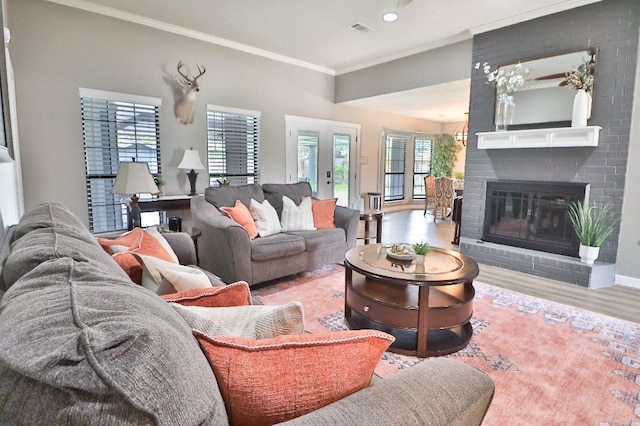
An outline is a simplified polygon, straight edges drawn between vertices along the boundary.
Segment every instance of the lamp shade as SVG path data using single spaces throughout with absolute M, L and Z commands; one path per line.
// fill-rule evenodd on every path
M 198 170 L 205 169 L 205 167 L 202 163 L 199 157 L 198 150 L 188 149 L 184 153 L 183 158 L 177 167 L 178 169 L 193 170 Z
M 117 175 L 111 192 L 114 194 L 130 194 L 149 193 L 153 194 L 158 192 L 158 189 L 151 174 L 147 163 L 143 162 L 120 162 Z

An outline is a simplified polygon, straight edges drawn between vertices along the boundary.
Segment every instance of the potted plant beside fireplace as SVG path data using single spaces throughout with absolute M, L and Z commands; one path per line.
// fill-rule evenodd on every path
M 610 203 L 605 204 L 601 209 L 597 209 L 593 206 L 589 207 L 586 203 L 574 202 L 568 206 L 567 215 L 580 241 L 579 253 L 582 263 L 591 264 L 598 258 L 600 247 L 608 236 L 613 232 L 617 223 L 617 220 L 610 211 L 612 207 Z

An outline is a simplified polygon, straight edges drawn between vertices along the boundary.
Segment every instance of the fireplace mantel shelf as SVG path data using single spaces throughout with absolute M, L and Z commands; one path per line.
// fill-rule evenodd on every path
M 584 127 L 570 127 L 538 129 L 492 132 L 481 132 L 475 133 L 478 137 L 477 149 L 484 149 L 538 148 L 563 147 L 594 147 L 598 146 L 600 126 L 588 126 Z

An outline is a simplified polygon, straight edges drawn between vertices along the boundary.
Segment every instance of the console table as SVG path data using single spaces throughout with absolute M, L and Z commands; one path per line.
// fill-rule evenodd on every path
M 389 247 L 379 244 L 355 247 L 347 252 L 345 262 L 345 319 L 351 329 L 373 328 L 392 334 L 396 339 L 389 349 L 394 352 L 421 357 L 445 355 L 459 350 L 468 344 L 472 336 L 471 320 L 474 294 L 473 280 L 479 273 L 478 265 L 473 259 L 454 251 L 434 248 L 422 260 L 393 258 L 388 254 Z
M 139 199 L 138 203 L 140 208 L 141 212 L 155 212 L 159 211 L 161 212 L 179 210 L 190 210 L 190 204 L 192 197 L 187 195 L 170 195 L 161 197 L 146 199 Z M 127 207 L 128 226 L 128 230 L 133 229 L 130 200 L 126 199 L 129 201 L 125 203 Z

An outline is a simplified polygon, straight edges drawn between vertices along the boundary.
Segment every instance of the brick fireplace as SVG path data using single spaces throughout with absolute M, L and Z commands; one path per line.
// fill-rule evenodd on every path
M 597 78 L 593 94 L 593 110 L 588 126 L 601 126 L 598 143 L 590 146 L 535 147 L 504 149 L 480 149 L 477 133 L 493 132 L 495 92 L 493 87 L 487 84 L 481 68 L 472 68 L 469 119 L 469 138 L 466 154 L 465 183 L 460 246 L 460 251 L 475 258 L 480 264 L 488 264 L 588 287 L 606 286 L 614 284 L 619 226 L 601 248 L 599 260 L 592 266 L 583 264 L 574 255 L 552 253 L 533 247 L 517 247 L 506 241 L 489 241 L 485 236 L 485 218 L 487 210 L 487 191 L 490 182 L 506 181 L 565 182 L 575 184 L 589 183 L 589 200 L 597 204 L 612 202 L 614 214 L 621 215 L 630 133 L 638 33 L 638 23 L 633 21 L 632 0 L 596 3 L 474 36 L 472 64 L 490 63 L 494 67 L 558 54 L 592 46 L 598 48 Z M 543 123 L 536 128 L 569 126 L 569 123 L 547 125 Z M 510 198 L 510 213 L 518 209 Z
M 512 180 L 487 181 L 484 224 L 482 240 L 512 246 L 575 257 L 578 255 L 579 241 L 568 219 L 567 213 L 568 207 L 572 202 L 583 202 L 587 194 L 588 184 L 566 182 L 547 182 Z

